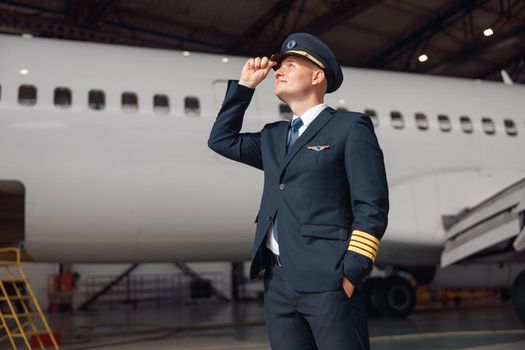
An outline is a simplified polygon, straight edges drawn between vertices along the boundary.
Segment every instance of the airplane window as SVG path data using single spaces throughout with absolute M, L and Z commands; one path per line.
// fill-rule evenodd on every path
M 370 117 L 375 128 L 376 127 L 379 125 L 379 120 L 376 111 L 371 109 L 366 109 L 365 108 L 364 113 Z
M 423 130 L 428 130 L 429 126 L 429 122 L 427 116 L 423 113 L 418 112 L 418 113 L 415 114 L 415 119 L 418 129 Z
M 200 115 L 200 103 L 198 98 L 196 97 L 185 97 L 184 101 L 185 111 L 186 115 L 194 117 L 196 117 Z
M 123 92 L 121 96 L 121 100 L 122 110 L 125 112 L 134 113 L 138 111 L 138 98 L 136 94 L 131 92 Z
M 393 111 L 390 113 L 391 117 L 391 124 L 394 128 L 399 129 L 404 127 L 404 121 L 401 113 L 397 111 Z
M 495 134 L 495 127 L 494 123 L 491 118 L 487 117 L 483 117 L 482 119 L 482 123 L 483 129 L 484 130 L 486 134 L 491 135 Z
M 290 108 L 287 104 L 283 103 L 280 103 L 279 106 L 279 114 L 282 119 L 289 120 L 289 121 L 293 118 L 293 114 Z
M 516 125 L 514 121 L 510 119 L 504 119 L 504 123 L 506 131 L 509 136 L 516 136 L 517 134 L 517 130 Z
M 169 100 L 168 96 L 159 94 L 155 94 L 153 100 L 154 108 L 154 112 L 158 114 L 168 114 L 170 110 L 169 101 Z
M 99 90 L 91 90 L 89 91 L 88 100 L 88 104 L 91 109 L 96 110 L 103 110 L 105 107 L 105 94 L 103 91 Z
M 472 133 L 473 131 L 473 124 L 471 120 L 468 116 L 460 116 L 460 122 L 463 132 L 468 133 Z
M 67 108 L 71 106 L 72 100 L 71 90 L 67 88 L 63 88 L 59 87 L 54 90 L 54 102 L 55 106 L 65 108 Z
M 441 114 L 439 115 L 438 116 L 438 123 L 440 127 L 441 130 L 444 131 L 448 132 L 451 131 L 451 123 L 449 117 L 445 115 Z
M 31 85 L 22 85 L 19 87 L 18 94 L 18 100 L 19 104 L 27 106 L 32 106 L 36 104 L 37 100 L 37 91 L 35 86 Z

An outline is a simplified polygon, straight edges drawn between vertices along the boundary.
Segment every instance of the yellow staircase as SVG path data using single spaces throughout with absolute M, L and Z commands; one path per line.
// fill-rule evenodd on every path
M 10 344 L 10 348 L 15 350 L 22 349 L 32 350 L 33 349 L 46 349 L 50 348 L 59 350 L 58 344 L 43 314 L 40 306 L 21 266 L 20 251 L 15 248 L 0 248 L 0 349 L 7 349 L 5 344 Z

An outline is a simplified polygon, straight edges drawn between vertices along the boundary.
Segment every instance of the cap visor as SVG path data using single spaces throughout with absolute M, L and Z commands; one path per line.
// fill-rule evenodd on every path
M 283 51 L 276 53 L 271 56 L 270 60 L 275 61 L 278 63 L 277 65 L 272 68 L 276 71 L 280 66 L 281 63 L 286 57 L 291 56 L 296 56 L 305 58 L 312 62 L 316 65 L 323 69 L 325 68 L 324 64 L 317 59 L 311 55 L 304 51 L 300 51 L 293 50 L 289 51 Z
M 289 55 L 285 52 L 279 52 L 272 54 L 272 56 L 270 58 L 271 61 L 274 61 L 278 63 L 278 64 L 273 67 L 273 70 L 277 70 L 280 66 L 282 61 Z

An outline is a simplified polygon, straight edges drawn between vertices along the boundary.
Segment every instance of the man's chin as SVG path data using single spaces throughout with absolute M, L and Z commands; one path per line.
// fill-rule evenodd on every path
M 280 89 L 276 88 L 275 90 L 275 94 L 279 99 L 280 100 L 285 103 L 286 103 L 286 94 Z

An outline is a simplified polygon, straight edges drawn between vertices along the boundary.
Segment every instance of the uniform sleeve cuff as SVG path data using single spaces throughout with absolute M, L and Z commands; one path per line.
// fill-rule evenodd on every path
M 375 261 L 380 242 L 378 238 L 362 230 L 354 229 L 352 232 L 351 238 L 349 243 L 348 250 L 364 256 L 372 260 L 372 262 Z
M 373 263 L 372 260 L 366 257 L 350 251 L 348 251 L 345 256 L 343 264 L 343 272 L 345 277 L 353 284 L 355 288 L 361 288 L 363 285 L 366 278 L 370 273 L 373 267 Z
M 238 90 L 238 91 L 242 91 L 247 93 L 251 93 L 253 94 L 255 90 L 255 88 L 252 88 L 239 84 L 239 80 L 229 80 L 228 83 L 228 89 L 234 88 Z

